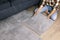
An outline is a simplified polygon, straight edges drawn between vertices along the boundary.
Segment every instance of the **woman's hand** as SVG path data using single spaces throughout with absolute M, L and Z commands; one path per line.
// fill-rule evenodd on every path
M 40 11 L 43 7 L 43 5 L 41 5 L 35 13 L 34 16 L 36 16 Z
M 49 18 L 57 11 L 55 7 L 50 14 L 48 15 L 48 19 Z

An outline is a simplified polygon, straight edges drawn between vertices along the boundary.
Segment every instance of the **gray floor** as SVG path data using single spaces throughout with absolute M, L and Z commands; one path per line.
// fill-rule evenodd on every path
M 10 17 L 0 22 L 0 40 L 41 40 L 38 36 L 37 37 L 35 33 L 37 33 L 37 35 L 40 35 L 44 32 L 53 24 L 53 21 L 49 19 L 47 19 L 47 17 L 41 14 L 38 15 L 37 16 L 31 17 L 33 12 L 28 10 L 25 10 L 21 12 L 19 14 L 14 15 L 14 16 Z M 34 32 L 36 32 L 34 33 Z

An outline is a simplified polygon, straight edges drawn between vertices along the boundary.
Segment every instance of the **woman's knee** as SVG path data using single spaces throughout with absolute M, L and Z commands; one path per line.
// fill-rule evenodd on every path
M 54 13 L 51 17 L 52 20 L 56 20 L 57 18 L 57 13 L 58 12 Z

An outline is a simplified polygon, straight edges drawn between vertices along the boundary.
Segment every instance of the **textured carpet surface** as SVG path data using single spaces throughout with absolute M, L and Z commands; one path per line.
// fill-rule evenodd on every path
M 37 36 L 38 34 L 41 35 L 41 33 L 45 32 L 53 23 L 53 21 L 49 19 L 47 19 L 47 17 L 41 14 L 37 15 L 38 16 L 30 17 L 34 14 L 31 14 L 34 12 L 31 11 L 25 10 L 21 12 L 20 13 L 6 19 L 7 20 L 0 21 L 0 40 L 40 40 L 40 38 L 36 36 L 35 32 L 36 33 L 38 33 Z

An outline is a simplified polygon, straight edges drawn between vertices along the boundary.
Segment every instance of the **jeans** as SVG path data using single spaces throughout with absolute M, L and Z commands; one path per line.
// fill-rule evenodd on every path
M 47 5 L 45 6 L 41 9 L 39 13 L 42 13 L 46 11 L 47 9 L 49 13 L 51 12 L 53 8 L 51 6 Z M 53 20 L 56 20 L 57 16 L 57 12 L 58 14 L 57 10 L 50 18 Z

